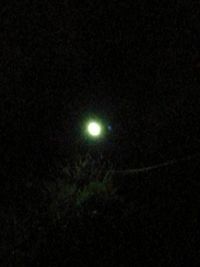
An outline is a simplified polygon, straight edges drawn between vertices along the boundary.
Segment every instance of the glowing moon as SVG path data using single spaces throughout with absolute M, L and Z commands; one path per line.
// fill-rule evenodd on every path
M 100 124 L 99 124 L 95 122 L 90 122 L 88 125 L 87 129 L 89 134 L 92 136 L 97 137 L 101 134 L 101 128 Z

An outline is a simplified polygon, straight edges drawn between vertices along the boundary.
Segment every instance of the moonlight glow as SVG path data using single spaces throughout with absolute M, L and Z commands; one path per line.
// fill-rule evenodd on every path
M 96 137 L 100 136 L 101 132 L 101 128 L 100 124 L 99 124 L 96 122 L 90 122 L 87 127 L 87 130 L 90 135 L 94 137 Z

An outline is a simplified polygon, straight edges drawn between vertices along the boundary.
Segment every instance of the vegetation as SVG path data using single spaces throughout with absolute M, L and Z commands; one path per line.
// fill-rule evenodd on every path
M 161 169 L 143 173 L 113 176 L 105 172 L 107 162 L 103 162 L 100 158 L 96 161 L 89 154 L 85 157 L 80 156 L 68 165 L 58 166 L 51 170 L 48 178 L 39 187 L 32 182 L 26 185 L 26 194 L 22 191 L 24 198 L 20 197 L 7 203 L 0 209 L 1 223 L 1 266 L 82 266 L 88 266 L 92 264 L 96 266 L 134 266 L 159 266 L 181 266 L 183 261 L 189 263 L 194 262 L 197 267 L 199 259 L 197 234 L 199 227 L 198 217 L 200 204 L 198 175 L 199 171 L 199 157 L 192 161 L 178 163 L 172 166 L 167 166 Z
M 42 258 L 51 267 L 52 254 L 58 260 L 70 257 L 71 250 L 75 249 L 81 239 L 77 232 L 86 230 L 87 224 L 87 220 L 93 220 L 97 217 L 101 216 L 106 208 L 112 203 L 117 202 L 116 190 L 113 186 L 111 174 L 105 170 L 112 167 L 110 164 L 100 159 L 96 160 L 89 154 L 85 156 L 80 155 L 71 162 L 71 164 L 66 164 L 55 167 L 49 172 L 49 178 L 40 183 L 40 188 L 35 184 L 31 173 L 30 173 L 25 186 L 17 189 L 26 190 L 25 199 L 23 199 L 18 196 L 17 200 L 11 201 L 8 205 L 1 209 L 1 218 L 3 218 L 1 225 L 2 233 L 3 237 L 1 243 L 1 258 L 3 266 L 41 266 Z M 57 251 L 58 247 L 62 250 L 65 246 L 69 247 L 69 243 L 71 247 L 65 250 L 68 255 L 60 255 L 61 251 Z

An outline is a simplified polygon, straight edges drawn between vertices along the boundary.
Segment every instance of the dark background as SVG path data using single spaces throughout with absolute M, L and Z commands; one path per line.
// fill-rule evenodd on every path
M 120 162 L 121 167 L 139 167 L 199 152 L 200 142 L 198 134 L 199 128 L 199 84 L 200 60 L 198 39 L 200 22 L 198 1 L 176 1 L 176 3 L 169 1 L 111 1 L 67 1 L 43 2 L 39 4 L 23 1 L 10 4 L 6 2 L 1 4 L 1 47 L 0 64 L 1 86 L 1 125 L 2 149 L 4 157 L 3 165 L 18 169 L 40 164 L 44 166 L 53 159 L 70 154 L 79 140 L 79 125 L 84 115 L 91 112 L 108 119 L 113 129 L 109 137 L 102 145 L 113 162 Z
M 198 1 L 142 1 L 87 0 L 83 1 L 41 1 L 40 5 L 32 1 L 16 1 L 12 4 L 2 0 L 0 6 L 1 31 L 0 36 L 0 106 L 1 110 L 0 125 L 1 156 L 0 183 L 0 266 L 89 266 L 90 261 L 95 266 L 199 266 L 199 220 L 200 216 L 199 177 L 199 156 L 187 157 L 192 154 L 198 154 L 200 147 L 199 130 L 200 100 L 199 85 L 200 64 L 199 41 L 200 11 Z M 80 127 L 87 116 L 95 114 L 113 126 L 112 130 L 103 141 L 96 144 L 84 139 Z M 104 166 L 97 157 L 103 152 L 104 158 L 112 161 L 116 169 L 140 168 L 187 156 L 186 160 L 180 161 L 154 169 L 145 169 L 141 172 L 115 172 L 111 180 L 104 173 Z M 70 160 L 89 150 L 96 155 L 96 161 L 89 157 L 85 168 L 82 162 L 79 167 Z

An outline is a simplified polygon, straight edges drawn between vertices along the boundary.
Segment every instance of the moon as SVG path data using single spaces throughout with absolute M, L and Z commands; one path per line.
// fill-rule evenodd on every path
M 94 137 L 96 137 L 100 136 L 100 135 L 102 131 L 101 125 L 99 123 L 92 121 L 94 122 L 90 122 L 87 127 L 87 130 L 90 135 Z

